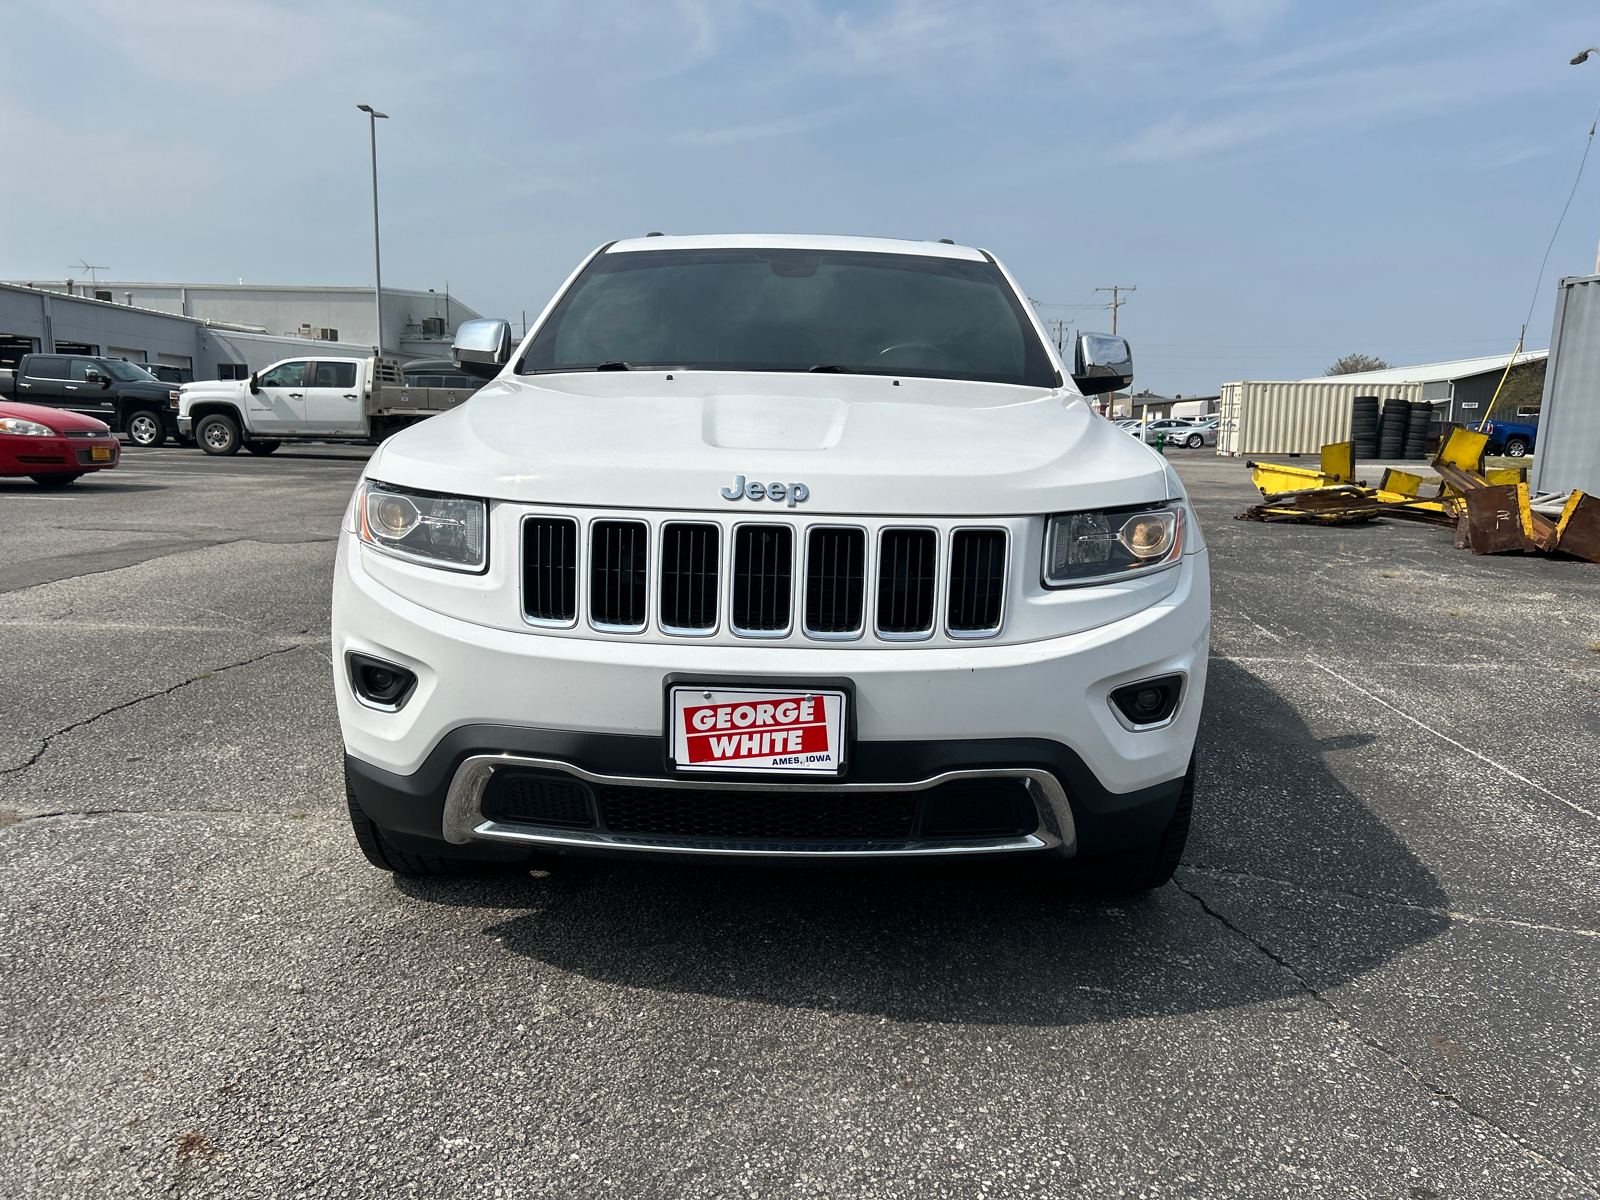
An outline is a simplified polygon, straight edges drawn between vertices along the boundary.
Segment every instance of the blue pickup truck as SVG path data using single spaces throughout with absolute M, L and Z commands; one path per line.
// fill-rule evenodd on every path
M 1494 420 L 1486 423 L 1481 430 L 1490 436 L 1485 452 L 1491 455 L 1501 455 L 1514 458 L 1523 457 L 1531 453 L 1535 447 L 1538 425 L 1511 421 Z

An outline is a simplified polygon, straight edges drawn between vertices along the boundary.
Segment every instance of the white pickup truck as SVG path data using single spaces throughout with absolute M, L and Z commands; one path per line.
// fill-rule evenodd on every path
M 256 454 L 271 454 L 286 440 L 379 442 L 399 429 L 460 405 L 474 392 L 475 386 L 409 386 L 400 365 L 390 358 L 308 357 L 279 361 L 241 381 L 208 381 L 185 384 L 179 390 L 177 423 L 180 437 L 192 437 L 208 455 L 232 455 L 242 447 Z

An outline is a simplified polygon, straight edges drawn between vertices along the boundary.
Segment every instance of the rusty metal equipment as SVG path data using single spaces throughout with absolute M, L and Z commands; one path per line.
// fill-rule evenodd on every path
M 1383 517 L 1452 526 L 1457 548 L 1470 548 L 1474 554 L 1557 552 L 1600 563 L 1600 499 L 1575 490 L 1566 500 L 1558 521 L 1546 516 L 1561 499 L 1545 497 L 1538 501 L 1544 512 L 1535 511 L 1523 471 L 1516 468 L 1484 468 L 1483 457 L 1488 435 L 1456 428 L 1431 464 L 1438 477 L 1434 495 L 1422 494 L 1433 480 L 1407 472 L 1387 469 L 1377 489 L 1353 478 L 1353 445 L 1349 442 L 1324 445 L 1319 470 L 1256 462 L 1247 463 L 1264 502 L 1247 508 L 1237 519 L 1308 524 L 1353 524 Z

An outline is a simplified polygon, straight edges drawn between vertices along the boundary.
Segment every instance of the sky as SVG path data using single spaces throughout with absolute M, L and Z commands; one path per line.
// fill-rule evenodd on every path
M 1107 285 L 1135 285 L 1117 319 L 1134 350 L 1137 390 L 1213 395 L 1224 380 L 1309 378 L 1349 351 L 1408 365 L 1511 351 L 1526 319 L 1530 348 L 1548 345 L 1556 279 L 1591 272 L 1600 235 L 1600 150 L 1593 155 L 1535 286 L 1600 102 L 1600 55 L 1578 67 L 1567 60 L 1600 39 L 1600 9 L 1568 0 L 1294 3 L 1284 0 L 880 0 L 551 0 L 514 4 L 286 3 L 269 0 L 0 0 L 8 67 L 1 77 L 0 278 L 65 278 L 79 260 L 107 267 L 100 279 L 370 285 L 373 277 L 367 102 L 391 115 L 377 124 L 384 280 L 390 287 L 445 288 L 482 314 L 532 320 L 585 254 L 606 241 L 645 233 L 802 232 L 955 239 L 1004 260 L 1045 318 L 1092 331 L 1110 329 Z

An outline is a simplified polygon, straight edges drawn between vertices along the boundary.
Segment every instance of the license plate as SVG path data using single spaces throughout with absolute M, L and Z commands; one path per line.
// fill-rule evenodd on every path
M 101 446 L 97 446 L 91 448 L 91 457 L 93 461 L 110 461 L 113 453 L 109 447 Z
M 721 688 L 673 687 L 670 698 L 672 756 L 678 769 L 776 774 L 838 774 L 843 767 L 846 694 L 840 691 L 792 689 L 766 690 Z

